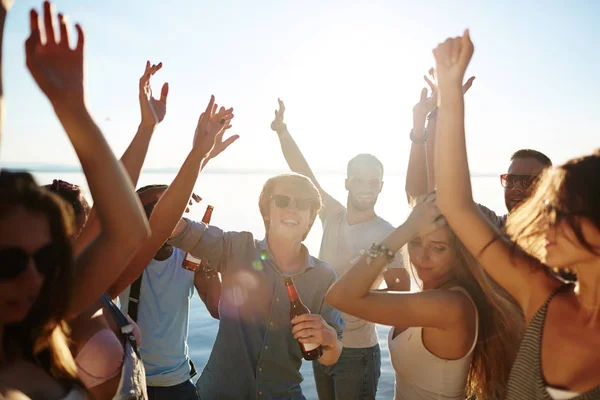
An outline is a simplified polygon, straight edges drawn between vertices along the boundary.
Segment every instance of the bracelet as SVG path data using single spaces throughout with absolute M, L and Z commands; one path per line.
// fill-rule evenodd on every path
M 366 250 L 360 250 L 360 254 L 364 255 L 365 253 L 367 256 L 367 264 L 370 265 L 373 259 L 383 256 L 385 256 L 388 264 L 392 263 L 395 259 L 395 255 L 393 251 L 388 248 L 384 245 L 379 245 L 374 242 L 370 249 Z
M 437 105 L 430 113 L 427 117 L 428 122 L 429 121 L 434 120 L 437 118 L 438 109 Z
M 427 128 L 424 128 L 424 136 L 421 138 L 416 138 L 414 135 L 414 129 L 411 129 L 410 136 L 410 138 L 412 142 L 417 144 L 421 144 L 426 142 L 428 138 L 428 133 Z
M 217 277 L 218 275 L 218 273 L 209 266 L 204 263 L 203 263 L 201 269 L 202 267 L 202 271 L 207 279 L 211 279 Z

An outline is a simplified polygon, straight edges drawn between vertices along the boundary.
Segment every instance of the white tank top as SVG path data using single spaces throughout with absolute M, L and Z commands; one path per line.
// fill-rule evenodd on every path
M 478 332 L 478 314 L 476 308 L 476 330 L 473 344 L 465 356 L 456 360 L 447 360 L 439 358 L 428 351 L 422 342 L 422 327 L 409 327 L 393 339 L 394 327 L 390 330 L 388 338 L 388 346 L 393 367 L 395 371 L 395 400 L 440 399 L 464 400 L 466 383 L 473 351 L 477 342 Z M 461 287 L 454 287 L 449 290 L 458 290 L 465 294 L 475 307 L 473 300 L 466 290 Z

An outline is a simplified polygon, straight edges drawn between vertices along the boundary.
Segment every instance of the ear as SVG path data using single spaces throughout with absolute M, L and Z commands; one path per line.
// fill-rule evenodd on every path
M 380 185 L 379 192 L 380 194 L 382 190 L 384 185 L 384 184 L 383 180 Z
M 345 188 L 348 192 L 349 190 L 349 182 L 347 178 L 345 180 Z

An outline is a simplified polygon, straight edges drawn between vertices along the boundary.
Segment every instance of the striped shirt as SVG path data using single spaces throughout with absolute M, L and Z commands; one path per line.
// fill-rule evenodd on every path
M 505 400 L 521 400 L 525 399 L 538 400 L 553 400 L 549 394 L 547 388 L 548 386 L 543 377 L 541 369 L 541 340 L 549 303 L 556 293 L 571 287 L 571 285 L 563 285 L 550 295 L 544 304 L 536 313 L 527 327 L 524 337 L 510 374 L 507 386 Z M 572 400 L 600 400 L 600 386 L 592 390 L 571 399 Z

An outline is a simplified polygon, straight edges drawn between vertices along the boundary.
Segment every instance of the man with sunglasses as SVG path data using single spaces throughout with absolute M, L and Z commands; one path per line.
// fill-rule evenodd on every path
M 500 176 L 500 182 L 504 189 L 505 203 L 509 214 L 529 196 L 531 187 L 536 181 L 540 173 L 545 169 L 552 166 L 551 160 L 545 155 L 538 151 L 530 149 L 520 149 L 513 154 L 510 158 L 511 162 L 507 173 Z M 480 204 L 481 211 L 499 228 L 504 228 L 508 215 L 499 216 L 495 212 Z
M 250 232 L 225 232 L 217 227 L 182 219 L 174 231 L 170 244 L 210 263 L 222 276 L 222 293 L 219 307 L 220 323 L 215 343 L 208 362 L 196 384 L 201 400 L 238 399 L 264 399 L 299 400 L 304 399 L 300 385 L 302 378 L 300 371 L 302 353 L 298 342 L 322 345 L 323 353 L 316 362 L 326 365 L 335 364 L 342 350 L 341 335 L 344 324 L 340 312 L 325 303 L 325 294 L 337 278 L 333 269 L 326 263 L 311 256 L 303 244 L 321 207 L 321 200 L 318 190 L 307 177 L 296 174 L 284 174 L 269 179 L 265 184 L 259 198 L 259 207 L 266 231 L 265 239 L 256 240 Z M 300 298 L 312 313 L 299 316 L 290 321 L 290 305 L 284 277 L 292 277 Z
M 319 214 L 323 224 L 323 235 L 319 258 L 331 264 L 338 276 L 343 275 L 351 266 L 353 260 L 360 256 L 360 251 L 380 242 L 394 230 L 392 225 L 376 214 L 374 208 L 383 186 L 383 165 L 375 156 L 368 154 L 359 154 L 348 162 L 345 185 L 348 192 L 346 207 L 323 190 L 284 123 L 285 104 L 279 99 L 279 110 L 275 111 L 275 119 L 271 125 L 271 129 L 277 132 L 285 159 L 292 171 L 302 174 L 310 178 L 320 192 L 324 205 Z M 319 399 L 324 400 L 342 399 L 347 400 L 364 400 L 375 399 L 381 367 L 381 353 L 375 324 L 343 313 L 346 324 L 342 337 L 344 347 L 337 364 L 329 366 L 313 362 L 313 367 Z M 402 256 L 397 254 L 393 263 L 388 266 L 386 280 L 389 288 L 395 281 L 394 290 L 410 290 L 410 280 L 402 264 Z M 384 278 L 383 274 L 374 283 L 373 290 L 378 289 Z

